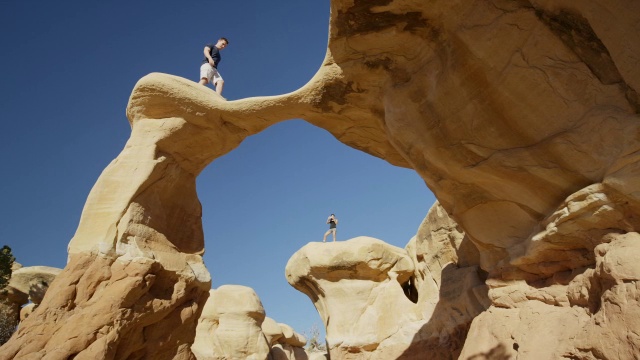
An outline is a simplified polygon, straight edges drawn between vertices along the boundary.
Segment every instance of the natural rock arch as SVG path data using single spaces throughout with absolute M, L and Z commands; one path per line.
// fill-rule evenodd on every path
M 591 267 L 611 249 L 597 246 L 601 242 L 612 242 L 610 234 L 638 232 L 640 195 L 638 165 L 640 108 L 636 89 L 640 88 L 638 16 L 639 4 L 620 1 L 596 2 L 546 1 L 332 1 L 329 44 L 326 58 L 316 76 L 303 88 L 285 95 L 224 102 L 199 85 L 170 75 L 152 74 L 141 79 L 135 87 L 126 110 L 133 132 L 121 154 L 105 169 L 89 196 L 76 234 L 69 245 L 69 263 L 50 288 L 41 306 L 28 318 L 15 336 L 2 349 L 1 359 L 34 355 L 58 358 L 193 358 L 189 346 L 209 285 L 209 275 L 202 263 L 203 237 L 194 178 L 210 161 L 234 149 L 243 139 L 285 119 L 302 118 L 331 132 L 342 142 L 397 165 L 415 169 L 481 252 L 481 267 L 488 272 L 495 290 L 494 305 L 518 307 L 499 297 L 506 281 L 534 282 L 554 278 L 554 274 Z M 616 217 L 604 219 L 602 227 L 576 221 L 576 216 L 599 220 L 609 209 Z M 590 352 L 589 338 L 600 330 L 594 325 L 580 339 L 583 351 Z M 603 206 L 575 212 L 575 200 Z M 621 286 L 639 280 L 601 276 Z M 590 300 L 576 295 L 575 305 L 588 307 Z M 567 236 L 559 238 L 553 227 L 562 223 Z M 472 355 L 484 349 L 472 346 L 465 352 Z M 577 223 L 586 229 L 571 233 Z M 493 336 L 498 339 L 507 335 L 496 332 Z

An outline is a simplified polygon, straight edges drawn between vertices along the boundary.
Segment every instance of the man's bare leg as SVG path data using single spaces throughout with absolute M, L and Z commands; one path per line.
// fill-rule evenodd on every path
M 215 84 L 216 88 L 216 93 L 217 91 L 218 95 L 222 96 L 223 86 L 224 88 L 224 81 L 220 80 Z

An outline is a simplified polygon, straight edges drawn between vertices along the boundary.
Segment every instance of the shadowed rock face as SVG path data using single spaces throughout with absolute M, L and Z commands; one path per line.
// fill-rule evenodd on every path
M 211 282 L 200 257 L 204 249 L 200 205 L 195 192 L 195 178 L 207 164 L 238 146 L 243 139 L 285 119 L 302 118 L 333 133 L 343 143 L 399 166 L 414 168 L 478 250 L 478 266 L 488 273 L 492 307 L 473 322 L 470 332 L 489 334 L 496 345 L 490 349 L 479 342 L 468 341 L 461 356 L 516 353 L 533 359 L 541 343 L 533 341 L 530 328 L 488 329 L 514 314 L 542 314 L 540 305 L 577 335 L 545 348 L 566 357 L 632 358 L 637 340 L 622 337 L 623 331 L 640 332 L 636 323 L 622 320 L 638 311 L 634 276 L 612 276 L 605 269 L 619 269 L 606 260 L 613 256 L 627 263 L 615 248 L 636 248 L 631 239 L 639 229 L 640 155 L 638 89 L 640 85 L 640 3 L 625 1 L 522 0 L 512 1 L 333 0 L 327 56 L 319 72 L 302 88 L 289 94 L 224 102 L 210 90 L 184 79 L 155 73 L 142 78 L 133 90 L 127 109 L 133 132 L 123 151 L 103 172 L 88 197 L 77 232 L 69 245 L 69 262 L 41 304 L 0 352 L 1 359 L 36 357 L 194 359 L 189 347 Z M 605 335 L 622 341 L 617 353 L 595 339 Z M 565 304 L 579 306 L 587 314 L 565 322 L 573 310 Z M 633 273 L 623 263 L 616 274 Z M 534 342 L 513 344 L 514 337 Z

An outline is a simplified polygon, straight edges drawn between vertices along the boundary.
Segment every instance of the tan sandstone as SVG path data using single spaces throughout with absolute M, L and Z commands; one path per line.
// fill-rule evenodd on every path
M 206 303 L 196 329 L 196 337 L 191 349 L 198 360 L 233 360 L 237 359 L 268 360 L 307 360 L 308 356 L 303 348 L 307 342 L 304 337 L 293 330 L 289 325 L 278 323 L 274 320 L 265 316 L 265 311 L 259 298 L 253 289 L 239 285 L 224 285 L 210 291 L 210 295 Z
M 69 244 L 69 262 L 48 291 L 41 304 L 0 352 L 0 359 L 40 358 L 111 359 L 115 358 L 194 359 L 190 346 L 211 282 L 201 257 L 204 250 L 200 206 L 195 190 L 195 178 L 207 164 L 237 147 L 243 139 L 285 119 L 302 118 L 328 131 L 345 144 L 417 172 L 477 250 L 479 268 L 486 273 L 491 305 L 472 322 L 469 334 L 483 334 L 484 342 L 467 335 L 461 358 L 518 355 L 518 359 L 536 359 L 552 354 L 573 359 L 633 359 L 637 353 L 638 333 L 635 269 L 624 252 L 635 253 L 633 240 L 639 228 L 640 180 L 640 102 L 637 91 L 640 84 L 640 3 L 621 0 L 530 0 L 514 1 L 410 0 L 392 1 L 332 0 L 328 51 L 320 70 L 304 87 L 289 94 L 224 102 L 211 90 L 175 76 L 154 73 L 140 79 L 133 90 L 126 112 L 133 130 L 125 148 L 103 172 L 88 197 L 76 234 Z M 371 318 L 355 324 L 412 323 L 426 312 L 405 296 L 410 311 L 374 311 L 379 304 L 400 299 L 399 284 L 415 275 L 392 267 L 374 271 L 385 283 Z M 535 336 L 541 329 L 513 324 L 513 315 L 531 322 L 534 316 L 567 326 L 563 333 L 577 335 L 553 339 Z M 335 341 L 362 352 L 379 340 L 374 330 L 353 328 Z M 353 301 L 364 299 L 382 285 L 364 277 Z M 462 324 L 485 302 L 479 297 L 452 322 Z M 344 306 L 328 298 L 311 300 L 324 312 Z M 465 290 L 482 293 L 471 273 L 476 262 L 470 260 Z M 436 318 L 435 294 L 421 298 Z M 446 266 L 423 279 L 446 277 Z M 347 271 L 328 271 L 334 284 Z M 406 356 L 425 356 L 424 350 L 416 349 Z M 357 267 L 360 260 L 352 256 L 348 266 Z M 331 322 L 346 324 L 346 318 L 331 318 Z M 347 291 L 331 285 L 332 294 Z
M 405 251 L 373 238 L 361 237 L 342 242 L 332 243 L 309 243 L 292 256 L 286 267 L 287 280 L 297 289 L 305 293 L 312 299 L 326 326 L 326 338 L 332 358 L 355 358 L 373 352 L 380 353 L 385 341 L 397 335 L 403 324 L 415 322 L 418 318 L 416 305 L 408 299 L 403 288 L 407 286 L 414 271 L 413 263 Z M 384 355 L 394 359 L 394 350 L 385 349 Z
M 204 309 L 196 332 L 197 336 L 192 349 L 198 360 L 239 360 L 243 359 L 260 360 L 267 359 L 270 347 L 261 329 L 265 316 L 265 311 L 259 298 L 253 289 L 238 285 L 224 285 L 210 291 L 210 297 Z
M 426 353 L 432 358 L 454 358 L 461 352 L 471 320 L 490 305 L 483 275 L 478 267 L 479 253 L 457 224 L 452 220 L 437 202 L 428 213 L 415 236 L 403 250 L 372 238 L 362 237 L 332 244 L 310 243 L 292 256 L 287 265 L 286 271 L 289 282 L 312 299 L 326 326 L 328 347 L 332 359 L 422 359 Z

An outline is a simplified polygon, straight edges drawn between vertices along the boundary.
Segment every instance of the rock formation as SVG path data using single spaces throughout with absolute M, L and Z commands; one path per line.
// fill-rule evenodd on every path
M 28 296 L 28 300 L 34 304 L 39 305 L 50 285 L 62 270 L 63 269 L 45 266 L 30 266 L 28 267 L 21 267 L 13 271 L 9 282 L 8 287 Z
M 383 341 L 394 336 L 403 325 L 417 321 L 415 305 L 404 295 L 403 287 L 407 286 L 414 272 L 414 265 L 405 251 L 373 238 L 361 237 L 344 242 L 330 243 L 308 243 L 290 259 L 286 268 L 286 275 L 289 282 L 312 299 L 326 327 L 327 341 L 331 357 L 344 358 L 349 353 L 365 352 L 384 349 Z M 385 350 L 389 359 L 394 358 L 392 350 Z
M 259 298 L 253 289 L 238 285 L 225 285 L 210 291 L 210 295 L 205 305 L 196 330 L 196 337 L 191 349 L 198 360 L 242 360 L 246 359 L 259 360 L 307 360 L 308 356 L 303 348 L 307 341 L 303 336 L 297 333 L 288 325 L 276 322 L 272 319 L 265 316 L 265 311 Z
M 265 311 L 259 298 L 253 289 L 238 285 L 224 285 L 210 292 L 210 296 L 201 315 L 196 332 L 196 339 L 192 347 L 193 352 L 198 360 L 247 359 L 259 360 L 266 359 L 270 351 L 270 347 L 262 331 L 261 326 L 265 318 Z
M 296 332 L 288 325 L 281 323 L 277 323 L 272 319 L 267 316 L 262 324 L 262 330 L 267 340 L 271 347 L 270 354 L 272 360 L 309 360 L 314 357 L 318 359 L 325 359 L 325 353 L 308 353 L 304 348 L 307 343 L 307 339 L 302 335 Z
M 327 130 L 345 144 L 417 172 L 478 251 L 478 265 L 486 274 L 491 306 L 473 321 L 469 332 L 486 337 L 486 341 L 467 340 L 460 357 L 470 358 L 498 353 L 533 359 L 548 354 L 575 359 L 632 359 L 637 353 L 638 335 L 637 275 L 628 255 L 636 252 L 640 199 L 640 102 L 637 91 L 640 86 L 640 3 L 618 0 L 601 1 L 537 0 L 503 1 L 332 0 L 329 42 L 326 58 L 316 75 L 302 88 L 289 94 L 225 102 L 212 91 L 185 79 L 153 73 L 139 80 L 130 97 L 127 114 L 132 127 L 131 136 L 120 155 L 104 170 L 88 197 L 77 231 L 69 246 L 69 262 L 45 296 L 38 310 L 24 321 L 17 334 L 0 350 L 0 359 L 39 357 L 193 359 L 190 347 L 211 282 L 201 258 L 204 247 L 199 207 L 194 180 L 207 164 L 238 146 L 243 139 L 285 119 L 301 118 Z M 544 340 L 537 327 L 516 325 L 513 316 L 531 321 L 534 315 L 566 327 L 567 338 Z M 476 304 L 451 321 L 461 325 L 478 309 Z M 440 310 L 433 294 L 419 295 L 435 310 Z M 471 269 L 465 286 L 477 288 Z M 355 344 L 375 343 L 368 339 L 348 338 Z M 435 276 L 448 283 L 447 268 Z
M 307 339 L 302 335 L 294 331 L 294 330 L 291 326 L 281 323 L 276 323 L 281 330 L 281 334 L 276 341 L 271 343 L 271 347 L 270 354 L 273 360 L 306 360 L 309 358 L 309 354 L 305 351 L 304 347 L 307 343 Z
M 636 257 L 640 252 L 637 215 L 640 207 L 604 184 L 594 184 L 573 194 L 560 204 L 557 210 L 541 222 L 541 231 L 531 237 L 526 255 L 515 259 L 504 269 L 501 277 L 492 277 L 487 281 L 492 306 L 474 320 L 462 356 L 466 358 L 488 353 L 498 349 L 507 356 L 530 358 L 592 359 L 595 353 L 600 359 L 635 359 L 640 353 L 640 339 L 636 335 L 640 327 L 640 299 L 637 287 L 640 273 Z
M 55 278 L 62 270 L 57 268 L 45 266 L 37 266 L 23 267 L 19 263 L 14 263 L 10 280 L 5 289 L 0 292 L 0 312 L 7 317 L 9 322 L 16 325 L 30 315 L 40 304 L 44 295 Z
M 400 249 L 373 238 L 361 237 L 338 243 L 309 243 L 290 258 L 286 268 L 287 279 L 295 288 L 308 295 L 313 301 L 325 324 L 331 358 L 344 359 L 422 359 L 427 353 L 432 358 L 451 358 L 460 353 L 471 321 L 489 305 L 486 286 L 483 281 L 484 275 L 478 270 L 479 253 L 457 225 L 437 203 L 430 211 L 406 249 Z

